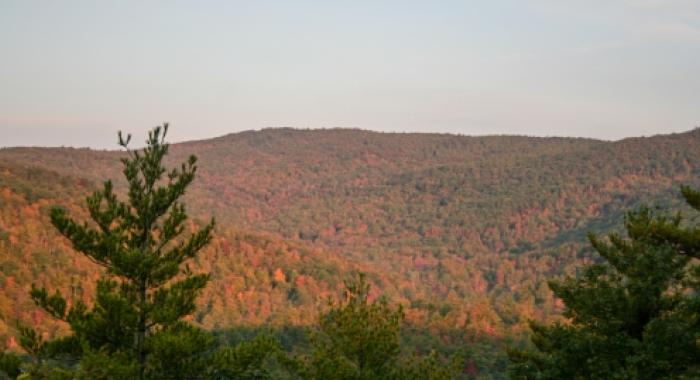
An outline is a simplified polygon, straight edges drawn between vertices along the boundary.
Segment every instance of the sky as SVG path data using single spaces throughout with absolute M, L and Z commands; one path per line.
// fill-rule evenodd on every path
M 146 130 L 164 121 L 171 122 L 171 141 L 209 138 L 244 130 L 278 127 L 315 128 L 357 128 L 384 131 L 408 131 L 454 133 L 470 135 L 507 134 L 546 136 L 577 136 L 609 139 L 685 131 L 700 126 L 700 0 L 600 0 L 382 1 L 378 0 L 330 1 L 64 1 L 0 0 L 0 146 L 88 146 L 96 148 L 116 148 L 116 131 L 123 130 L 142 140 Z

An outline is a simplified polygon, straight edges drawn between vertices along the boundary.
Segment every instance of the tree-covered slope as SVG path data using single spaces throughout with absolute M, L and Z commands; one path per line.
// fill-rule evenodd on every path
M 64 333 L 66 329 L 32 304 L 28 292 L 32 284 L 57 286 L 60 291 L 74 301 L 81 300 L 89 304 L 94 294 L 94 289 L 84 284 L 94 283 L 101 273 L 99 267 L 82 256 L 75 253 L 51 226 L 48 214 L 51 206 L 59 204 L 80 218 L 87 219 L 86 211 L 80 206 L 84 204 L 84 196 L 94 188 L 91 182 L 35 167 L 28 167 L 3 161 L 0 165 L 0 290 L 0 337 L 6 346 L 14 346 L 13 331 L 18 320 L 39 327 L 49 335 Z M 213 241 L 197 261 L 193 271 L 206 271 L 212 273 L 212 285 L 206 288 L 198 311 L 192 318 L 207 328 L 222 328 L 230 326 L 287 325 L 305 325 L 313 322 L 319 306 L 338 291 L 340 284 L 336 282 L 341 272 L 357 270 L 358 266 L 303 243 L 285 241 L 268 234 L 247 232 L 232 226 L 223 225 L 219 228 Z M 189 225 L 191 229 L 203 223 L 195 221 Z M 371 268 L 361 268 L 372 273 Z
M 199 156 L 200 172 L 186 199 L 190 213 L 202 221 L 215 214 L 219 225 L 215 240 L 198 262 L 199 267 L 212 272 L 214 280 L 206 291 L 195 319 L 211 328 L 312 323 L 324 298 L 338 291 L 348 272 L 358 269 L 368 272 L 373 288 L 406 306 L 407 322 L 447 346 L 462 346 L 465 340 L 516 338 L 526 330 L 527 319 L 555 319 L 561 310 L 544 283 L 547 278 L 575 270 L 582 263 L 595 259 L 583 239 L 588 231 L 601 232 L 621 226 L 622 211 L 641 202 L 660 204 L 679 203 L 679 184 L 700 184 L 700 131 L 611 142 L 583 139 L 504 136 L 474 137 L 428 134 L 395 134 L 350 130 L 314 130 L 272 129 L 173 145 L 169 161 L 178 162 L 191 153 Z M 81 198 L 104 177 L 119 178 L 121 152 L 64 148 L 13 148 L 0 150 L 0 287 L 0 313 L 7 326 L 0 333 L 7 334 L 15 318 L 43 323 L 24 295 L 32 282 L 51 283 L 89 299 L 89 290 L 80 289 L 81 278 L 95 275 L 89 262 L 80 262 L 50 228 L 46 214 L 48 205 L 60 204 L 80 213 Z M 69 276 L 53 270 L 57 266 L 68 267 Z M 117 189 L 125 189 L 117 179 Z

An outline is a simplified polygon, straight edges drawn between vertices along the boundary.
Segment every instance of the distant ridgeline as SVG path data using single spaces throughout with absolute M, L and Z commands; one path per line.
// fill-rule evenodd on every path
M 199 156 L 200 172 L 185 200 L 189 213 L 202 221 L 216 214 L 218 225 L 214 240 L 197 259 L 200 268 L 212 273 L 213 281 L 206 289 L 193 320 L 210 329 L 248 331 L 265 325 L 286 332 L 316 322 L 318 311 L 329 296 L 337 296 L 348 273 L 357 269 L 367 273 L 375 297 L 381 294 L 404 306 L 411 333 L 406 339 L 417 346 L 433 345 L 447 352 L 470 340 L 475 371 L 485 368 L 502 369 L 505 365 L 494 346 L 524 339 L 528 320 L 550 321 L 559 318 L 561 307 L 547 288 L 546 279 L 575 271 L 578 265 L 596 260 L 584 238 L 587 232 L 603 232 L 621 227 L 624 211 L 641 203 L 682 208 L 679 184 L 700 185 L 700 131 L 608 142 L 586 139 L 495 136 L 480 137 L 428 134 L 393 134 L 351 130 L 314 130 L 271 129 L 173 145 L 168 161 L 181 162 L 189 153 Z M 17 319 L 55 335 L 66 330 L 36 308 L 27 295 L 31 284 L 57 286 L 64 294 L 89 302 L 94 290 L 84 285 L 100 276 L 95 266 L 82 256 L 75 255 L 51 227 L 47 213 L 49 206 L 62 205 L 78 217 L 85 217 L 84 197 L 106 176 L 111 174 L 122 192 L 120 152 L 62 148 L 13 148 L 0 150 L 0 338 L 8 348 L 17 344 L 12 337 Z

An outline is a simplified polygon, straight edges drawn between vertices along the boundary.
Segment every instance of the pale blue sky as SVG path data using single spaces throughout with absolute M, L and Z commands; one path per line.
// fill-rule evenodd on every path
M 687 130 L 700 125 L 700 0 L 405 1 L 138 1 L 0 1 L 0 146 L 25 145 L 61 145 L 114 147 L 116 129 L 142 136 L 145 130 L 164 120 L 171 121 L 173 140 L 212 137 L 241 130 L 288 126 L 301 128 L 350 127 L 386 131 L 416 131 L 473 134 L 511 134 L 585 136 L 609 139 Z

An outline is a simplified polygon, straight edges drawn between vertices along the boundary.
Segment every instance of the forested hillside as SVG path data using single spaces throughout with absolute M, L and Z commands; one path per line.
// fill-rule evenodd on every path
M 700 185 L 700 129 L 681 134 L 607 142 L 583 139 L 498 136 L 484 137 L 420 134 L 390 134 L 353 130 L 314 130 L 271 129 L 173 145 L 169 162 L 181 162 L 189 153 L 199 156 L 200 170 L 186 201 L 195 224 L 216 215 L 218 225 L 213 242 L 197 260 L 197 267 L 212 273 L 213 282 L 207 287 L 194 320 L 211 329 L 304 326 L 315 322 L 318 309 L 328 297 L 338 294 L 347 275 L 356 270 L 366 272 L 375 292 L 405 306 L 413 346 L 420 347 L 437 346 L 446 351 L 462 347 L 469 351 L 472 373 L 503 370 L 505 363 L 493 347 L 505 341 L 521 342 L 529 319 L 546 321 L 558 318 L 561 309 L 544 282 L 549 278 L 576 271 L 577 266 L 597 259 L 584 241 L 586 232 L 601 232 L 620 227 L 623 211 L 640 203 L 680 206 L 679 184 Z M 13 321 L 20 320 L 55 334 L 65 330 L 38 311 L 26 295 L 32 283 L 58 286 L 65 294 L 89 301 L 94 290 L 82 285 L 100 276 L 96 267 L 85 258 L 74 255 L 48 223 L 48 206 L 60 205 L 81 216 L 84 196 L 106 176 L 113 176 L 118 190 L 126 189 L 120 178 L 120 152 L 65 148 L 9 148 L 0 151 L 0 333 L 6 346 L 13 346 Z

